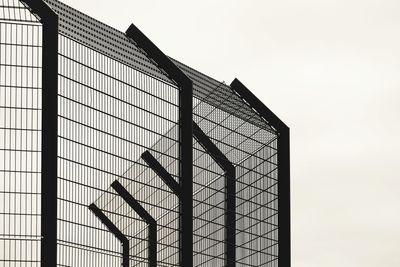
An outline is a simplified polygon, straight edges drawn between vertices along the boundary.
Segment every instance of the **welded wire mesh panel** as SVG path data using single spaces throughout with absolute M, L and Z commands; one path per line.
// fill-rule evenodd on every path
M 197 141 L 194 141 L 193 158 L 194 156 L 194 174 L 193 178 L 194 182 L 194 204 L 193 202 L 194 218 L 194 265 L 198 266 L 202 265 L 207 266 L 224 266 L 224 236 L 225 232 L 224 223 L 224 216 L 225 212 L 224 205 L 225 193 L 224 188 L 225 184 L 224 171 L 218 166 L 214 160 L 201 146 Z
M 129 266 L 147 266 L 149 262 L 149 226 L 110 185 L 117 179 L 157 223 L 157 266 L 179 266 L 179 203 L 177 195 L 141 157 L 143 152 L 149 151 L 178 184 L 180 172 L 179 90 L 136 45 L 122 33 L 83 14 L 55 0 L 44 0 L 59 14 L 58 93 L 58 123 L 57 262 L 59 266 L 121 266 L 122 244 L 87 207 L 94 202 L 129 240 Z M 0 250 L 0 266 L 34 266 L 39 264 L 40 249 L 41 69 L 41 24 L 18 0 L 0 1 Z M 194 120 L 209 138 L 236 169 L 236 266 L 278 266 L 278 210 L 277 133 L 253 108 L 226 85 L 200 73 L 181 63 L 174 61 L 194 82 Z M 226 262 L 226 200 L 228 196 L 224 172 L 212 156 L 194 139 L 193 144 L 193 204 L 194 266 L 224 266 Z
M 146 210 L 157 222 L 157 260 L 159 266 L 177 266 L 178 260 L 178 252 L 179 220 L 178 199 L 165 184 L 146 164 L 143 160 L 140 160 L 131 167 L 127 173 L 123 174 L 119 181 L 129 193 L 137 199 Z M 149 241 L 148 238 L 148 226 L 142 218 L 111 188 L 96 201 L 96 204 L 109 214 L 118 228 L 127 236 L 130 242 L 130 258 L 131 266 L 148 266 Z
M 249 122 L 257 127 L 266 129 L 273 130 L 267 121 L 266 121 L 259 116 L 254 116 L 255 110 L 244 102 L 240 97 L 232 93 L 232 89 L 224 83 L 216 80 L 184 64 L 176 60 L 172 59 L 175 64 L 193 81 L 193 96 L 198 100 L 218 108 L 235 116 L 241 119 Z M 240 110 L 240 112 L 235 112 L 236 110 Z
M 157 261 L 158 266 L 178 266 L 179 258 L 179 213 L 178 198 L 156 173 L 153 169 L 150 168 L 144 160 L 138 159 L 126 172 L 122 173 L 119 181 L 129 193 L 137 199 L 146 210 L 157 222 Z M 149 251 L 148 234 L 148 226 L 144 222 L 132 208 L 118 196 L 112 188 L 109 188 L 95 203 L 105 211 L 114 216 L 124 216 L 119 219 L 113 220 L 128 238 L 130 242 L 130 261 L 132 266 L 148 266 L 148 255 Z M 179 136 L 179 127 L 175 124 L 156 142 L 148 150 L 168 172 L 176 182 L 179 182 L 179 143 L 177 139 Z
M 204 97 L 208 101 L 196 100 L 197 105 L 194 109 L 194 120 L 218 148 L 230 161 L 235 166 L 236 172 L 236 266 L 277 266 L 277 197 L 276 142 L 277 135 L 268 125 L 263 122 L 263 127 L 258 127 L 258 123 L 262 122 L 258 114 L 248 112 L 249 107 L 242 101 L 238 102 L 237 96 L 232 90 L 222 93 L 215 90 Z M 226 189 L 223 175 L 214 172 L 213 177 L 214 182 L 207 184 L 195 177 L 195 183 L 200 189 L 194 193 L 194 202 L 203 204 L 195 206 L 194 224 L 195 228 L 208 230 L 200 230 L 195 237 L 195 266 L 224 266 L 224 222 Z M 196 174 L 200 177 L 211 175 L 208 167 Z M 209 233 L 213 233 L 213 239 L 209 241 Z M 194 165 L 198 164 L 194 156 Z M 216 165 L 214 161 L 210 161 L 211 165 Z M 203 217 L 204 213 L 209 215 Z
M 277 163 L 277 140 L 274 139 L 255 153 L 253 157 L 248 158 L 237 166 L 237 232 L 237 261 L 242 266 L 278 266 L 278 186 Z
M 28 10 L 28 9 L 23 3 L 18 0 L 1 0 L 0 3 L 0 19 L 2 20 L 6 20 L 10 22 L 22 23 L 26 22 L 27 23 L 36 23 L 38 22 L 38 18 Z
M 120 266 L 122 249 L 120 243 L 90 211 L 87 206 L 103 196 L 97 204 L 126 235 L 130 239 L 144 240 L 146 229 L 125 202 L 110 189 L 110 183 L 124 177 L 122 184 L 143 203 L 146 208 L 157 217 L 163 214 L 162 210 L 175 203 L 170 204 L 167 200 L 158 200 L 161 195 L 157 181 L 152 182 L 153 173 L 140 175 L 144 164 L 136 163 L 142 152 L 152 148 L 171 128 L 177 125 L 178 115 L 178 89 L 173 85 L 149 76 L 63 35 L 59 35 L 59 105 L 58 174 L 59 178 L 58 207 L 58 264 L 65 266 Z M 146 260 L 146 242 L 131 242 L 131 266 L 140 265 Z M 174 134 L 171 144 L 176 149 L 179 136 Z M 178 240 L 176 232 L 170 239 L 172 244 Z M 169 226 L 172 230 L 177 228 L 175 221 Z M 170 264 L 175 264 L 177 259 L 172 257 Z
M 41 78 L 42 26 L 19 1 L 0 1 L 0 266 L 40 266 L 40 212 L 41 138 Z
M 59 16 L 59 32 L 64 35 L 96 50 L 111 58 L 128 65 L 136 68 L 140 68 L 142 72 L 167 82 L 171 82 L 147 57 L 143 52 L 126 37 L 124 33 L 113 28 L 97 20 L 92 18 L 73 8 L 57 0 L 44 0 Z
M 110 190 L 110 191 L 104 193 L 98 201 L 96 201 L 96 205 L 102 208 L 103 211 L 107 216 L 124 234 L 129 240 L 129 254 L 133 256 L 129 258 L 130 266 L 142 266 L 147 264 L 148 232 L 147 225 L 126 203 L 123 198 L 119 196 L 114 192 Z M 129 190 L 132 189 L 128 187 L 125 189 Z

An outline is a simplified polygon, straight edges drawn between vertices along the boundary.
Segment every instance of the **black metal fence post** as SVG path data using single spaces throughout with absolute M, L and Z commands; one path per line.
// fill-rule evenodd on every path
M 45 3 L 41 0 L 22 0 L 32 12 L 40 17 L 40 21 L 43 25 L 42 43 L 43 47 L 42 54 L 42 128 L 41 132 L 42 136 L 41 163 L 41 231 L 42 235 L 41 248 L 41 266 L 45 267 L 52 266 L 56 266 L 57 262 L 57 165 L 58 113 L 58 49 L 58 15 Z

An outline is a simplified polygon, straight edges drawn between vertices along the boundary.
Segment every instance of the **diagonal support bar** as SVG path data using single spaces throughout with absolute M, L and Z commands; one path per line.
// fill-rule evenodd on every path
M 149 166 L 164 182 L 174 193 L 176 195 L 179 197 L 180 193 L 180 189 L 179 185 L 172 177 L 169 173 L 152 155 L 148 150 L 141 155 L 141 157 Z
M 94 214 L 108 229 L 122 244 L 123 251 L 122 256 L 123 254 L 123 259 L 122 266 L 125 267 L 129 267 L 129 241 L 125 235 L 114 225 L 111 221 L 95 204 L 90 204 L 89 208 Z
M 232 163 L 229 160 L 217 147 L 202 130 L 197 124 L 193 122 L 193 136 L 208 153 L 219 166 L 225 171 L 233 167 Z
M 193 133 L 194 137 L 205 150 L 224 171 L 225 183 L 225 256 L 225 262 L 224 266 L 231 267 L 236 266 L 236 201 L 235 197 L 236 191 L 236 173 L 234 165 L 229 160 L 208 137 L 196 123 L 193 123 Z
M 142 48 L 146 53 L 148 57 L 154 60 L 158 67 L 164 70 L 168 77 L 176 82 L 180 86 L 187 86 L 192 87 L 192 81 L 184 74 L 182 70 L 173 63 L 159 48 L 138 29 L 134 24 L 131 24 L 126 32 L 126 36 L 131 39 L 136 43 L 138 47 Z
M 237 79 L 235 78 L 230 85 L 231 88 L 243 99 L 263 118 L 279 132 L 286 131 L 288 128 L 283 121 L 280 120 L 278 116 L 277 116 L 266 106 L 262 102 L 246 87 Z
M 155 220 L 143 207 L 120 183 L 116 179 L 111 185 L 112 187 L 124 200 L 148 225 L 149 232 L 148 236 L 149 248 L 148 259 L 149 263 L 149 267 L 157 267 L 157 224 Z
M 156 222 L 152 217 L 142 206 L 117 180 L 111 184 L 112 187 L 131 207 L 147 224 L 156 223 Z

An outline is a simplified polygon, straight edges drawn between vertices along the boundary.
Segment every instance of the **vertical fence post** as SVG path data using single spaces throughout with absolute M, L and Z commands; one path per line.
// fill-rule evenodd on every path
M 41 233 L 42 237 L 41 244 L 41 266 L 45 267 L 56 266 L 57 262 L 57 153 L 58 101 L 58 22 L 58 15 L 45 3 L 41 0 L 21 0 L 34 14 L 38 15 L 43 26 L 42 27 L 42 121 L 41 138 L 42 142 L 41 155 Z
M 176 82 L 180 90 L 179 95 L 179 131 L 180 151 L 179 156 L 180 162 L 179 167 L 180 171 L 180 175 L 179 183 L 181 192 L 179 202 L 180 217 L 179 222 L 179 266 L 189 267 L 193 266 L 193 169 L 193 151 L 192 131 L 193 113 L 193 86 L 192 82 L 166 55 L 143 34 L 133 23 L 126 32 L 126 36 L 135 42 L 137 46 L 144 50 L 149 58 L 153 60 L 160 69 L 164 70 L 168 77 L 172 80 Z
M 278 225 L 278 263 L 280 267 L 291 267 L 291 243 L 290 208 L 290 143 L 289 128 L 267 107 L 249 90 L 236 78 L 230 85 L 233 90 L 253 108 L 263 118 L 277 131 L 278 137 Z

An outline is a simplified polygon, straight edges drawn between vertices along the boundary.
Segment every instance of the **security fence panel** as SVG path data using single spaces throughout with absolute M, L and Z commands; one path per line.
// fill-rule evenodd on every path
M 236 78 L 230 85 L 215 80 L 167 56 L 132 24 L 124 34 L 56 0 L 0 0 L 0 266 L 124 266 L 258 266 L 283 267 L 290 266 L 290 218 L 289 129 Z
M 41 75 L 42 71 L 42 26 L 38 19 L 23 5 L 18 1 L 9 1 L 1 0 L 0 5 L 0 266 L 40 266 L 41 216 L 41 131 L 42 105 L 41 101 L 42 87 Z

